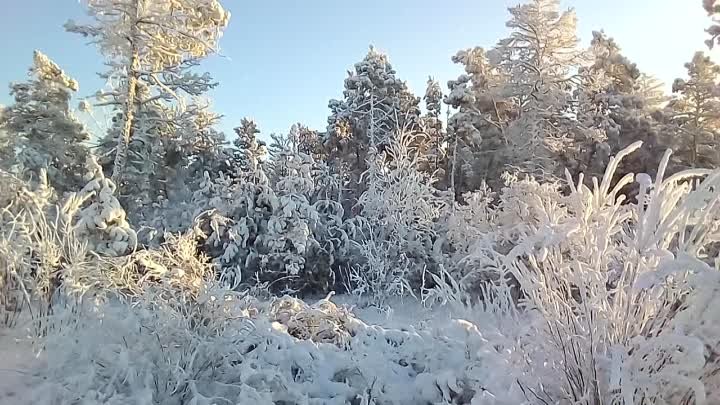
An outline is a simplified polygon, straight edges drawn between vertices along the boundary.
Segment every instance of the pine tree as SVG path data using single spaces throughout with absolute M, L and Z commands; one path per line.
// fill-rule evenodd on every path
M 443 94 L 439 83 L 431 77 L 428 77 L 427 86 L 424 98 L 427 113 L 422 118 L 422 122 L 423 132 L 426 144 L 425 151 L 427 158 L 426 166 L 430 173 L 435 173 L 438 178 L 445 178 L 446 156 L 445 145 L 446 138 L 441 117 L 442 115 L 442 104 Z
M 12 84 L 10 93 L 14 98 L 15 103 L 4 110 L 2 126 L 8 140 L 4 142 L 6 155 L 11 155 L 14 149 L 17 153 L 17 161 L 25 175 L 37 179 L 41 171 L 46 170 L 50 185 L 60 194 L 82 188 L 85 161 L 89 153 L 84 143 L 89 139 L 89 135 L 81 123 L 74 117 L 70 107 L 71 95 L 78 90 L 77 82 L 64 73 L 53 61 L 39 51 L 35 51 L 33 65 L 28 72 L 32 79 L 28 82 Z
M 348 73 L 345 83 L 344 98 L 340 100 L 332 100 L 328 103 L 332 113 L 328 120 L 328 128 L 324 144 L 327 151 L 329 161 L 336 173 L 345 173 L 349 194 L 347 198 L 351 206 L 364 187 L 360 182 L 360 176 L 366 170 L 369 156 L 382 151 L 399 131 L 417 131 L 420 112 L 418 108 L 419 100 L 409 90 L 404 82 L 397 78 L 396 73 L 385 54 L 380 53 L 371 47 L 365 58 L 354 66 L 354 71 Z
M 669 108 L 672 120 L 677 126 L 678 130 L 673 141 L 676 161 L 680 166 L 716 168 L 720 163 L 720 155 L 717 150 L 718 134 L 720 127 L 720 88 L 718 84 L 720 77 L 720 67 L 702 52 L 697 52 L 691 61 L 685 65 L 688 71 L 688 79 L 676 79 L 673 85 L 673 91 L 677 95 L 670 103 Z
M 488 51 L 478 47 L 458 52 L 452 60 L 464 66 L 465 73 L 448 84 L 450 91 L 444 101 L 458 111 L 448 119 L 449 162 L 455 162 L 451 178 L 455 179 L 454 189 L 458 198 L 466 192 L 482 188 L 487 183 L 495 190 L 503 186 L 502 175 L 504 171 L 517 171 L 542 176 L 559 174 L 565 166 L 572 163 L 575 148 L 573 136 L 578 132 L 578 122 L 569 113 L 576 103 L 573 94 L 580 81 L 578 70 L 584 60 L 584 53 L 577 48 L 576 18 L 572 9 L 560 13 L 558 0 L 533 0 L 509 9 L 512 18 L 506 24 L 512 32 Z
M 444 102 L 457 110 L 448 120 L 448 145 L 447 170 L 449 182 L 457 199 L 466 192 L 480 188 L 484 182 L 488 181 L 495 187 L 501 184 L 494 184 L 492 179 L 499 180 L 508 159 L 509 145 L 506 132 L 508 125 L 516 116 L 513 106 L 502 92 L 506 80 L 496 65 L 491 64 L 484 49 L 479 47 L 470 49 L 460 51 L 452 58 L 453 62 L 461 64 L 466 72 L 457 79 L 448 82 L 449 92 L 445 97 Z
M 102 169 L 92 156 L 87 161 L 88 170 L 87 175 L 88 183 L 80 192 L 71 194 L 65 204 L 64 211 L 69 212 L 77 212 L 74 228 L 78 236 L 87 243 L 90 250 L 101 255 L 110 256 L 122 256 L 137 248 L 137 235 L 126 220 L 126 214 L 119 202 L 114 195 L 116 188 L 115 184 L 104 176 Z
M 535 174 L 556 174 L 572 145 L 573 122 L 564 114 L 572 101 L 572 89 L 580 80 L 575 71 L 583 61 L 583 54 L 577 47 L 576 26 L 577 20 L 573 9 L 560 12 L 559 0 L 532 0 L 525 4 L 510 8 L 511 19 L 506 24 L 511 30 L 510 37 L 500 40 L 488 58 L 498 65 L 506 79 L 502 92 L 505 98 L 509 98 L 517 111 L 518 118 L 512 121 L 505 132 L 512 151 L 508 163 Z
M 0 105 L 0 169 L 7 171 L 12 171 L 16 162 L 15 150 L 16 146 L 16 137 L 11 135 L 6 128 L 7 123 L 6 118 L 7 107 Z
M 260 132 L 256 123 L 252 120 L 247 118 L 243 118 L 239 127 L 234 128 L 237 137 L 233 142 L 234 147 L 233 154 L 233 158 L 236 174 L 242 177 L 253 179 L 263 182 L 267 180 L 263 171 L 262 166 L 268 154 L 267 146 L 264 141 L 257 139 Z
M 288 137 L 294 140 L 297 145 L 298 152 L 311 156 L 316 161 L 325 161 L 326 157 L 319 132 L 311 129 L 300 123 L 296 123 L 291 128 Z
M 712 37 L 706 41 L 706 45 L 712 50 L 716 42 L 720 42 L 720 4 L 718 4 L 717 0 L 703 0 L 703 7 L 708 14 L 708 16 L 712 17 L 713 24 L 705 31 Z
M 315 188 L 312 178 L 312 167 L 314 163 L 309 155 L 300 153 L 291 148 L 280 155 L 283 162 L 283 171 L 279 175 L 275 188 L 277 196 L 277 206 L 268 222 L 268 233 L 258 240 L 264 247 L 263 265 L 267 271 L 284 273 L 285 275 L 298 276 L 305 267 L 305 257 L 310 255 L 317 245 L 312 235 L 311 231 L 314 224 L 319 218 L 310 200 Z
M 122 123 L 117 141 L 113 171 L 113 182 L 120 185 L 128 156 L 128 149 L 133 133 L 135 115 L 138 102 L 139 84 L 155 84 L 163 88 L 164 94 L 150 96 L 157 97 L 176 96 L 175 91 L 162 83 L 159 77 L 188 62 L 197 60 L 215 52 L 218 40 L 229 19 L 229 15 L 216 0 L 88 0 L 88 9 L 95 22 L 85 25 L 78 25 L 70 20 L 65 26 L 68 31 L 90 37 L 108 59 L 108 63 L 121 80 L 121 85 L 114 94 L 122 103 L 120 119 Z
M 576 91 L 578 101 L 577 114 L 581 124 L 574 139 L 578 147 L 575 164 L 571 173 L 576 176 L 580 172 L 586 173 L 586 178 L 602 175 L 611 157 L 638 140 L 643 141 L 643 148 L 622 161 L 615 175 L 620 177 L 629 172 L 654 174 L 664 150 L 659 134 L 661 124 L 653 117 L 665 98 L 661 88 L 654 79 L 642 73 L 637 65 L 624 56 L 618 44 L 602 32 L 594 32 L 590 50 L 593 59 L 590 65 L 581 69 L 583 81 Z

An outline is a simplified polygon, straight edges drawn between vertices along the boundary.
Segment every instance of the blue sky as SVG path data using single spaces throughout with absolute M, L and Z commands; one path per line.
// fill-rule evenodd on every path
M 369 0 L 354 2 L 331 0 L 224 0 L 223 4 L 232 12 L 232 18 L 221 42 L 223 57 L 214 57 L 202 64 L 221 84 L 212 94 L 214 109 L 225 116 L 220 128 L 228 134 L 244 115 L 255 118 L 263 132 L 284 132 L 298 120 L 318 130 L 326 126 L 328 100 L 340 96 L 346 71 L 366 53 L 369 43 L 387 53 L 400 78 L 404 79 L 417 94 L 422 94 L 428 75 L 434 75 L 443 85 L 461 72 L 449 59 L 458 50 L 478 45 L 489 47 L 506 33 L 507 7 L 516 4 L 518 0 Z M 683 65 L 696 50 L 704 49 L 705 27 L 710 23 L 698 0 L 563 0 L 563 7 L 575 7 L 579 20 L 579 36 L 586 45 L 593 30 L 603 29 L 617 40 L 626 54 L 644 70 L 667 82 L 684 74 Z M 0 104 L 10 104 L 6 83 L 24 80 L 35 48 L 43 51 L 80 82 L 80 96 L 90 95 L 105 84 L 95 74 L 103 69 L 102 58 L 94 47 L 85 45 L 83 38 L 64 32 L 61 25 L 69 18 L 84 19 L 84 7 L 76 0 L 24 0 L 5 3 L 0 18 L 0 37 L 4 38 L 0 71 Z

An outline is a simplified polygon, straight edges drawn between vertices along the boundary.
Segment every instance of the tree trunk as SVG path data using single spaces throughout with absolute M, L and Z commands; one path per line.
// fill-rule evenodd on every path
M 134 20 L 131 23 L 130 33 L 128 39 L 131 44 L 131 52 L 128 73 L 127 93 L 125 102 L 124 115 L 125 120 L 122 131 L 118 139 L 112 177 L 112 180 L 118 188 L 120 187 L 124 170 L 127 162 L 128 152 L 135 112 L 135 101 L 137 92 L 138 72 L 140 68 L 139 51 L 137 38 L 139 37 L 137 20 L 139 17 L 139 4 L 140 0 L 133 1 L 133 15 Z

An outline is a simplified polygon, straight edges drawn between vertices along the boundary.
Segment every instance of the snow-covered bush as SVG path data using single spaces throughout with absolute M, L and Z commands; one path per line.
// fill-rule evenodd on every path
M 99 164 L 91 156 L 87 164 L 90 170 L 86 178 L 89 182 L 79 193 L 75 193 L 68 197 L 63 210 L 72 211 L 79 209 L 75 223 L 75 231 L 78 237 L 88 242 L 89 250 L 105 256 L 121 256 L 136 248 L 137 244 L 137 235 L 127 222 L 125 212 L 114 194 L 116 187 L 113 182 L 105 177 Z
M 190 295 L 177 288 L 152 287 L 131 300 L 120 299 L 88 305 L 73 313 L 65 312 L 54 318 L 59 326 L 46 342 L 47 366 L 40 374 L 47 382 L 34 391 L 38 401 L 50 397 L 61 403 L 76 402 L 91 404 L 155 403 L 159 404 L 192 403 L 204 404 L 231 403 L 354 404 L 416 404 L 420 403 L 469 404 L 487 397 L 520 401 L 522 392 L 513 379 L 494 374 L 503 364 L 502 354 L 488 343 L 475 325 L 465 321 L 447 321 L 427 330 L 406 330 L 388 329 L 363 323 L 345 308 L 337 306 L 328 297 L 312 305 L 287 297 L 265 305 L 213 283 L 206 283 L 200 295 Z M 482 362 L 481 368 L 468 360 Z
M 53 190 L 48 187 L 45 177 L 41 175 L 38 183 L 28 183 L 0 170 L 0 188 L 8 192 L 0 197 L 0 274 L 0 317 L 4 323 L 10 325 L 16 321 L 22 311 L 27 311 L 38 327 L 43 324 L 45 315 L 50 311 L 55 292 L 62 280 L 64 273 L 69 269 L 84 268 L 90 265 L 86 259 L 87 248 L 76 236 L 73 230 L 71 214 L 57 206 Z
M 259 236 L 267 233 L 268 222 L 278 205 L 277 197 L 272 189 L 266 183 L 246 181 L 242 179 L 237 180 L 221 175 L 213 181 L 206 175 L 206 180 L 193 199 L 193 204 L 197 207 L 196 218 L 197 227 L 203 234 L 203 249 L 223 272 L 232 272 L 239 281 L 250 282 L 260 270 L 260 252 L 256 243 Z
M 263 256 L 261 260 L 262 271 L 279 272 L 281 276 L 299 276 L 305 267 L 305 260 L 318 245 L 311 232 L 314 224 L 318 219 L 318 215 L 310 201 L 314 189 L 314 185 L 311 173 L 313 162 L 310 156 L 298 153 L 287 155 L 284 169 L 276 184 L 275 189 L 278 204 L 268 222 L 268 232 L 260 237 L 258 241 L 264 249 Z
M 335 275 L 350 262 L 350 247 L 354 226 L 353 221 L 345 221 L 342 205 L 333 199 L 336 195 L 327 188 L 327 179 L 318 187 L 315 182 L 322 173 L 318 173 L 311 156 L 298 152 L 286 152 L 274 158 L 283 160 L 272 162 L 274 185 L 269 184 L 260 167 L 260 175 L 228 177 L 221 174 L 217 179 L 211 180 L 208 175 L 191 203 L 197 215 L 196 221 L 204 234 L 204 250 L 215 262 L 222 272 L 231 272 L 245 284 L 267 283 L 274 292 L 307 294 L 326 293 L 336 288 L 340 278 Z
M 490 293 L 485 303 L 519 301 L 519 313 L 506 304 L 504 317 L 522 317 L 529 327 L 510 345 L 527 360 L 517 381 L 530 403 L 593 404 L 611 403 L 627 405 L 642 403 L 709 404 L 718 401 L 718 329 L 718 314 L 702 309 L 718 299 L 719 272 L 716 247 L 720 214 L 720 172 L 697 170 L 682 172 L 664 179 L 669 153 L 665 156 L 654 181 L 646 174 L 628 174 L 612 185 L 615 170 L 623 157 L 641 146 L 638 142 L 612 158 L 603 178 L 592 180 L 593 188 L 585 186 L 582 178 L 575 183 L 568 178 L 569 194 L 563 197 L 557 193 L 558 185 L 542 185 L 532 180 L 503 191 L 495 208 L 485 211 L 493 214 L 494 238 L 478 237 L 475 247 L 469 249 L 468 258 L 476 260 L 478 272 L 493 271 L 500 275 L 484 290 Z M 640 191 L 636 202 L 627 203 L 619 191 L 635 179 Z M 456 298 L 468 292 L 462 284 L 446 290 Z M 508 279 L 516 280 L 519 293 L 514 294 Z M 487 217 L 479 214 L 478 226 L 486 226 Z
M 350 278 L 356 292 L 369 293 L 378 297 L 398 294 L 403 295 L 418 287 L 424 267 L 434 263 L 435 222 L 440 215 L 444 202 L 433 185 L 433 177 L 420 170 L 418 164 L 419 158 L 412 147 L 416 136 L 409 133 L 400 133 L 383 154 L 374 154 L 364 180 L 369 185 L 359 200 L 362 218 L 369 224 L 370 232 L 358 244 L 357 254 L 359 262 Z

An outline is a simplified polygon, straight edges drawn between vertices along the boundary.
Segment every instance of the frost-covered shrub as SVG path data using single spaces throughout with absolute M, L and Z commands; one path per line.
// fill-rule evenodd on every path
M 123 255 L 136 248 L 137 244 L 137 235 L 127 222 L 125 212 L 114 194 L 117 186 L 109 179 L 105 178 L 102 169 L 93 158 L 89 158 L 87 164 L 90 170 L 87 176 L 89 182 L 79 193 L 75 193 L 68 197 L 64 210 L 73 211 L 80 207 L 75 224 L 75 231 L 78 237 L 87 241 L 90 250 L 99 254 L 107 256 L 118 256 Z
M 237 279 L 247 284 L 266 283 L 274 292 L 307 294 L 324 293 L 334 289 L 339 281 L 334 274 L 349 262 L 350 246 L 353 224 L 344 220 L 344 212 L 341 204 L 325 193 L 327 189 L 325 182 L 319 188 L 314 181 L 318 178 L 311 156 L 297 152 L 282 154 L 283 163 L 274 162 L 274 186 L 263 180 L 266 176 L 228 178 L 222 175 L 212 181 L 208 176 L 193 201 L 198 216 L 196 221 L 204 234 L 204 249 L 222 271 L 234 273 Z
M 394 140 L 385 153 L 375 156 L 364 176 L 368 186 L 359 199 L 362 218 L 369 224 L 369 233 L 358 244 L 357 252 L 358 260 L 352 279 L 356 292 L 366 292 L 378 297 L 389 294 L 404 294 L 419 286 L 423 268 L 434 263 L 435 222 L 440 215 L 444 202 L 432 185 L 435 179 L 418 168 L 418 157 L 413 147 L 415 135 L 403 133 Z
M 603 178 L 593 180 L 591 189 L 582 180 L 568 182 L 569 195 L 558 197 L 555 185 L 545 187 L 533 181 L 502 193 L 495 209 L 495 240 L 478 239 L 477 246 L 485 242 L 484 249 L 472 251 L 469 256 L 492 258 L 491 262 L 482 263 L 476 271 L 491 269 L 502 276 L 487 288 L 490 303 L 519 301 L 521 313 L 504 304 L 506 317 L 521 317 L 529 327 L 512 342 L 513 350 L 525 358 L 525 365 L 516 363 L 523 375 L 516 380 L 530 403 L 593 404 L 611 403 L 627 405 L 641 403 L 708 404 L 717 402 L 718 372 L 717 348 L 720 331 L 712 325 L 718 324 L 718 314 L 701 309 L 718 299 L 717 231 L 720 214 L 720 172 L 697 170 L 682 172 L 664 179 L 669 153 L 665 157 L 655 180 L 644 174 L 628 174 L 612 185 L 615 170 L 623 157 L 641 146 L 636 143 L 612 159 Z M 634 180 L 639 184 L 638 201 L 627 204 L 619 191 Z M 447 290 L 450 296 L 462 296 L 466 291 L 458 285 Z M 514 296 L 506 281 L 512 276 L 521 294 Z M 517 216 L 523 220 L 515 226 L 508 227 Z M 547 197 L 533 198 L 529 190 Z M 500 242 L 512 242 L 505 250 Z
M 277 197 L 277 205 L 268 222 L 267 233 L 258 238 L 258 242 L 262 247 L 261 272 L 277 272 L 282 276 L 299 276 L 305 267 L 306 257 L 310 257 L 317 244 L 311 231 L 318 219 L 318 215 L 310 201 L 314 189 L 314 185 L 311 173 L 313 162 L 310 156 L 298 153 L 286 156 L 283 171 L 275 186 L 275 190 Z
M 16 321 L 22 311 L 28 311 L 37 326 L 41 326 L 51 307 L 56 289 L 61 283 L 65 272 L 71 269 L 83 269 L 91 265 L 86 258 L 87 252 L 86 247 L 74 234 L 71 218 L 72 214 L 55 205 L 56 200 L 52 189 L 48 187 L 44 176 L 40 177 L 40 183 L 27 183 L 5 172 L 0 172 L 0 188 L 8 192 L 0 197 L 2 205 L 0 209 L 0 316 L 3 322 L 10 325 Z
M 521 392 L 513 379 L 496 373 L 503 364 L 503 355 L 488 343 L 475 325 L 465 321 L 448 321 L 426 330 L 398 330 L 369 325 L 359 320 L 349 311 L 331 302 L 329 297 L 312 305 L 287 297 L 268 305 L 252 303 L 248 298 L 212 283 L 206 283 L 201 294 L 190 296 L 179 289 L 151 288 L 131 300 L 121 299 L 89 305 L 71 314 L 67 311 L 55 318 L 60 326 L 46 341 L 47 365 L 39 374 L 46 382 L 34 391 L 38 401 L 51 396 L 61 403 L 83 401 L 88 404 L 154 403 L 159 404 L 192 403 L 228 403 L 359 404 L 416 404 L 420 403 L 469 404 L 485 398 L 520 402 Z M 481 362 L 480 368 L 470 360 Z

